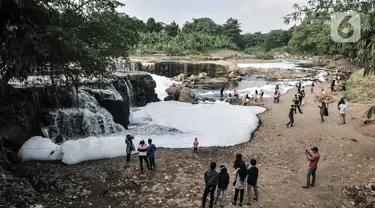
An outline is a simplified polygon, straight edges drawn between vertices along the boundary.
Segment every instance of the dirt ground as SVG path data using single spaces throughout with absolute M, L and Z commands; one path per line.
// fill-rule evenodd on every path
M 364 135 L 362 124 L 362 117 L 368 106 L 348 103 L 347 125 L 339 125 L 340 118 L 336 106 L 336 102 L 331 104 L 329 110 L 330 114 L 325 123 L 320 122 L 318 103 L 314 103 L 314 96 L 307 87 L 307 95 L 305 103 L 302 107 L 303 114 L 295 114 L 295 128 L 285 128 L 288 121 L 288 112 L 295 89 L 282 96 L 280 104 L 274 104 L 269 100 L 264 101 L 268 111 L 260 115 L 261 126 L 255 133 L 251 142 L 227 148 L 201 148 L 198 154 L 193 154 L 191 149 L 158 149 L 156 163 L 158 168 L 155 172 L 140 174 L 137 157 L 133 156 L 129 165 L 124 158 L 107 159 L 98 161 L 92 161 L 73 166 L 68 166 L 58 163 L 35 162 L 22 164 L 18 168 L 19 174 L 28 178 L 41 194 L 40 200 L 36 203 L 49 207 L 160 207 L 171 208 L 181 207 L 194 208 L 201 207 L 201 200 L 204 186 L 203 173 L 209 166 L 210 162 L 214 161 L 219 165 L 223 164 L 227 166 L 231 177 L 229 189 L 225 207 L 234 207 L 229 203 L 233 200 L 234 190 L 232 183 L 234 178 L 232 174 L 234 170 L 232 167 L 236 154 L 240 153 L 244 155 L 244 159 L 247 163 L 253 158 L 257 159 L 260 172 L 258 183 L 259 189 L 259 201 L 245 207 L 285 208 L 290 207 L 315 207 L 334 208 L 351 207 L 353 203 L 343 192 L 343 187 L 365 184 L 375 181 L 375 138 Z M 305 181 L 305 175 L 308 163 L 304 154 L 305 149 L 317 146 L 321 155 L 320 161 L 318 165 L 316 187 L 308 189 L 301 189 Z M 336 98 L 340 98 L 341 94 L 335 94 Z M 318 86 L 315 92 L 321 92 Z

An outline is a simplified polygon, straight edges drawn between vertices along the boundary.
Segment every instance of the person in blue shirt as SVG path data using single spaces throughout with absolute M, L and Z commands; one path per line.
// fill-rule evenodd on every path
M 148 143 L 149 145 L 147 149 L 147 155 L 149 159 L 150 163 L 151 170 L 155 170 L 155 156 L 156 148 L 155 144 L 152 144 L 152 139 L 148 139 Z

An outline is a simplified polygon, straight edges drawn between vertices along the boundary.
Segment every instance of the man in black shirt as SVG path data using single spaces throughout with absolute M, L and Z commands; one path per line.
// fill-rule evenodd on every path
M 296 112 L 296 110 L 295 105 L 291 105 L 291 108 L 289 114 L 289 118 L 290 120 L 288 124 L 287 122 L 287 127 L 288 129 L 290 124 L 292 128 L 294 125 L 294 115 Z
M 223 96 L 224 89 L 223 87 L 220 91 L 220 100 L 224 100 L 224 94 Z
M 248 205 L 251 205 L 251 197 L 252 193 L 251 192 L 251 188 L 255 189 L 254 190 L 255 197 L 253 199 L 257 201 L 258 201 L 258 197 L 257 182 L 259 171 L 257 167 L 256 166 L 256 162 L 258 162 L 254 159 L 253 158 L 250 162 L 251 166 L 253 166 L 248 169 L 247 183 L 248 185 Z

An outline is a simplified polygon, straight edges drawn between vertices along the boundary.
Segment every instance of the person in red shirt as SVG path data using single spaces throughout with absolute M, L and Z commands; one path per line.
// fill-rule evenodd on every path
M 199 144 L 197 136 L 194 140 L 193 144 L 194 148 L 193 152 L 196 153 L 198 153 L 198 146 Z
M 318 153 L 318 148 L 316 147 L 314 147 L 310 150 L 314 151 L 312 155 L 306 148 L 306 152 L 305 153 L 308 161 L 309 160 L 310 162 L 309 167 L 306 176 L 306 185 L 303 186 L 303 188 L 307 188 L 314 187 L 315 185 L 316 175 L 317 165 L 320 158 L 320 156 Z M 312 176 L 312 180 L 310 184 L 310 176 Z

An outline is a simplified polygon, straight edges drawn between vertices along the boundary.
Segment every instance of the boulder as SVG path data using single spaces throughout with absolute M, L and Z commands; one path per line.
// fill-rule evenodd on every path
M 199 73 L 198 78 L 201 79 L 206 79 L 207 77 L 207 73 L 203 72 L 201 73 Z
M 39 119 L 36 108 L 32 101 L 25 96 L 20 90 L 13 87 L 9 85 L 4 85 L 4 94 L 2 95 L 4 99 L 0 98 L 0 116 L 1 114 L 0 123 L 0 137 L 3 141 L 3 146 L 6 147 L 16 148 L 20 148 L 25 141 L 34 136 L 42 136 L 41 128 L 39 123 Z
M 234 73 L 233 71 L 229 73 L 228 77 L 231 78 L 235 78 L 236 76 L 235 71 Z
M 186 87 L 183 87 L 180 93 L 179 100 L 180 102 L 195 103 L 195 93 L 190 89 Z
M 169 95 L 173 95 L 178 97 L 180 94 L 182 87 L 179 85 L 172 85 L 172 86 L 166 89 L 166 91 L 168 94 Z
M 201 99 L 203 102 L 209 101 L 210 102 L 216 102 L 216 100 L 212 98 L 209 98 L 205 97 Z
M 134 98 L 133 96 L 134 102 L 134 106 L 141 107 L 142 107 L 148 104 L 148 103 L 155 102 L 159 101 L 159 100 L 156 93 L 155 94 L 156 83 L 153 79 L 151 75 L 147 73 L 133 73 L 135 74 L 130 74 L 129 73 L 128 78 L 133 88 Z
M 225 102 L 228 102 L 232 105 L 243 105 L 243 100 L 242 99 L 230 98 Z
M 168 96 L 164 98 L 164 101 L 178 101 L 178 100 L 174 94 L 170 94 L 172 95 L 168 95 Z
M 188 79 L 190 81 L 195 81 L 197 78 L 193 73 Z
M 105 99 L 98 99 L 97 101 L 99 102 L 100 106 L 106 109 L 112 115 L 115 122 L 121 125 L 126 129 L 128 129 L 129 119 L 130 114 L 129 107 L 126 101 L 121 100 Z
M 185 75 L 182 73 L 178 75 L 173 78 L 173 80 L 177 82 L 181 82 L 185 79 Z

